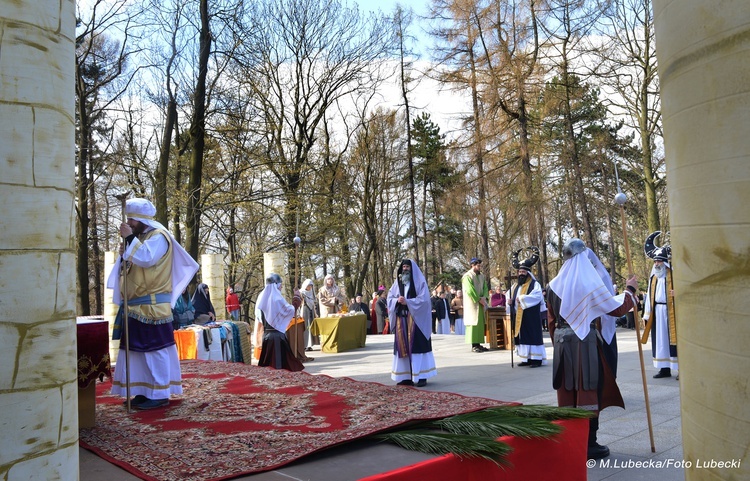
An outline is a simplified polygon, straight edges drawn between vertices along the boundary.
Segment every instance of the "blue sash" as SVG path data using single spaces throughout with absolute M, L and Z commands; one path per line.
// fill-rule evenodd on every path
M 163 303 L 171 303 L 171 293 L 158 293 L 153 296 L 154 298 L 152 303 L 152 295 L 147 295 L 127 300 L 129 306 L 158 304 Z M 112 340 L 117 340 L 121 339 L 123 330 L 124 329 L 123 310 L 124 303 L 121 303 L 118 310 L 113 328 Z M 171 320 L 165 322 L 171 322 Z

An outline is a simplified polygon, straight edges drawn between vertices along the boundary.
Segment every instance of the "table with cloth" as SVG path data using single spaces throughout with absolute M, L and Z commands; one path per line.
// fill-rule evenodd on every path
M 100 316 L 83 316 L 77 318 L 77 367 L 79 428 L 93 427 L 95 423 L 95 387 L 97 379 L 102 380 L 104 376 L 111 377 L 111 371 L 109 351 L 109 323 Z
M 312 323 L 310 328 L 312 335 L 320 336 L 321 352 L 330 353 L 343 352 L 365 346 L 367 326 L 366 325 L 366 315 L 362 313 L 333 316 L 321 318 L 315 318 Z

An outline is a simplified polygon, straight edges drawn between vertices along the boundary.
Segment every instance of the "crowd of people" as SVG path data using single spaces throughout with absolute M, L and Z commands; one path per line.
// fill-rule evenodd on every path
M 393 334 L 393 359 L 390 378 L 399 385 L 422 387 L 438 373 L 432 349 L 432 334 L 462 335 L 473 353 L 486 353 L 488 312 L 499 308 L 507 313 L 519 366 L 537 368 L 548 364 L 543 332 L 548 330 L 552 346 L 552 387 L 557 391 L 558 405 L 589 410 L 592 414 L 589 425 L 588 458 L 608 457 L 610 449 L 597 443 L 598 412 L 611 405 L 624 406 L 617 384 L 617 353 L 616 330 L 625 318 L 627 327 L 634 327 L 640 308 L 645 322 L 642 344 L 651 336 L 655 378 L 667 378 L 678 372 L 674 299 L 670 246 L 656 246 L 657 231 L 647 237 L 643 251 L 654 261 L 642 304 L 638 296 L 638 283 L 634 276 L 627 279 L 623 294 L 617 294 L 611 276 L 596 254 L 579 239 L 569 239 L 562 248 L 563 265 L 545 288 L 532 272 L 539 259 L 539 249 L 533 246 L 512 252 L 512 264 L 517 276 L 507 290 L 497 283 L 492 289 L 479 258 L 471 258 L 458 289 L 441 283 L 430 293 L 425 275 L 413 259 L 402 259 L 395 268 L 395 278 L 390 288 L 380 285 L 367 303 L 359 292 L 350 300 L 329 273 L 316 293 L 312 279 L 305 279 L 300 289 L 293 289 L 291 304 L 282 295 L 283 278 L 274 272 L 268 275 L 254 306 L 256 343 L 260 348 L 258 365 L 299 372 L 313 358 L 306 356 L 319 341 L 312 333 L 313 319 L 351 312 L 365 315 L 368 334 Z M 113 337 L 121 341 L 111 392 L 116 395 L 133 397 L 125 403 L 139 410 L 154 409 L 168 405 L 171 394 L 182 394 L 180 365 L 172 331 L 194 324 L 210 324 L 218 319 L 206 284 L 199 282 L 190 296 L 187 287 L 198 271 L 198 265 L 163 226 L 154 220 L 156 209 L 150 201 L 136 198 L 126 201 L 127 220 L 119 226 L 123 241 L 117 261 L 107 283 L 120 307 L 115 323 Z M 226 289 L 226 317 L 238 321 L 242 307 L 238 295 L 231 286 Z M 522 251 L 528 254 L 524 260 L 519 258 Z M 122 356 L 129 356 L 127 367 Z

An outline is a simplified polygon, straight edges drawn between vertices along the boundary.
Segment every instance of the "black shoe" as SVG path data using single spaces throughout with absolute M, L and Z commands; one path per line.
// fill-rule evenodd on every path
M 148 398 L 143 395 L 137 395 L 131 399 L 130 403 L 131 407 L 134 407 L 145 402 L 146 401 L 148 401 Z M 127 406 L 127 400 L 123 401 L 123 406 Z
M 531 364 L 530 362 L 526 361 L 520 363 L 517 365 L 521 367 L 526 366 L 530 366 Z
M 169 403 L 169 399 L 147 399 L 147 400 L 135 406 L 136 409 L 143 410 L 147 410 L 154 409 L 167 406 Z
M 486 352 L 480 348 L 481 347 L 474 346 L 476 347 L 472 347 L 472 351 L 475 352 L 479 353 Z
M 610 455 L 610 451 L 608 447 L 600 445 L 597 443 L 592 444 L 594 445 L 589 445 L 587 451 L 587 459 L 601 459 L 606 457 Z
M 531 368 L 537 368 L 542 366 L 542 364 L 541 362 L 535 363 L 537 362 L 533 362 L 528 366 Z
M 668 368 L 662 368 L 658 373 L 653 376 L 654 379 L 665 378 L 671 377 L 671 370 Z
M 425 379 L 419 379 L 416 385 L 416 387 L 423 387 L 427 385 L 427 380 Z
M 490 350 L 482 345 L 477 346 L 484 352 L 485 352 Z
M 677 375 L 676 378 L 676 380 L 680 381 L 679 380 L 679 375 Z
M 308 352 L 312 352 L 313 350 L 313 348 L 311 347 L 307 347 L 305 350 Z
M 399 382 L 398 381 L 397 385 L 404 386 L 413 386 L 414 384 L 412 380 L 404 380 Z

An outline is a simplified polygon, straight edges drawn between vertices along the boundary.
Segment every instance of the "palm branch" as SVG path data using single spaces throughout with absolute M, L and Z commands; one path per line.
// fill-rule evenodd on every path
M 396 444 L 406 449 L 428 454 L 441 455 L 451 453 L 460 458 L 481 458 L 489 460 L 500 466 L 508 464 L 505 457 L 512 449 L 509 445 L 491 438 L 476 436 L 447 433 L 433 432 L 425 430 L 407 430 L 380 434 L 373 436 L 378 439 Z
M 504 456 L 511 451 L 510 446 L 496 439 L 502 436 L 509 435 L 526 438 L 550 437 L 562 431 L 562 427 L 550 421 L 564 419 L 586 418 L 591 416 L 590 412 L 575 408 L 563 408 L 541 405 L 527 405 L 525 406 L 501 406 L 453 416 L 444 419 L 420 423 L 408 430 L 401 430 L 375 435 L 376 439 L 394 443 L 406 449 L 435 455 L 450 453 L 462 458 L 475 457 L 488 459 L 500 466 L 508 464 Z

